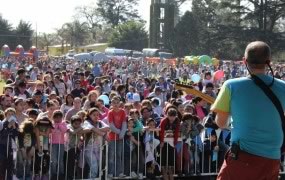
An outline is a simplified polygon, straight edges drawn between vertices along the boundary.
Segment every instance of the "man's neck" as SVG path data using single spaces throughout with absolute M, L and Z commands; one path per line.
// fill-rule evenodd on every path
M 250 69 L 251 74 L 257 75 L 260 74 L 266 74 L 266 73 L 265 69 Z

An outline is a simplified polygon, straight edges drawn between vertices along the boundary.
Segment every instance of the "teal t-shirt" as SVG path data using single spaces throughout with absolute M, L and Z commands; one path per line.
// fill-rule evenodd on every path
M 283 133 L 279 113 L 271 101 L 257 85 L 252 80 L 247 77 L 240 78 L 229 80 L 224 83 L 216 100 L 211 109 L 216 112 L 227 113 L 231 114 L 231 125 L 232 127 L 231 142 L 239 142 L 241 149 L 249 153 L 260 156 L 272 159 L 280 159 L 281 155 L 280 149 L 283 141 Z M 285 82 L 275 79 L 275 83 L 271 88 L 277 96 L 282 104 L 284 110 L 285 105 Z M 270 84 L 272 80 L 272 76 L 262 75 L 258 75 L 266 84 Z

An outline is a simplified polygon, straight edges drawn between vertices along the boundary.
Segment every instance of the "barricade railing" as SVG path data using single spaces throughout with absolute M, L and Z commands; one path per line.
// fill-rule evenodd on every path
M 126 134 L 125 138 L 119 139 L 118 138 L 113 141 L 105 140 L 101 137 L 92 134 L 91 139 L 91 144 L 77 136 L 74 148 L 69 147 L 69 144 L 61 145 L 49 143 L 46 147 L 46 138 L 41 138 L 41 146 L 39 150 L 34 150 L 31 157 L 22 154 L 26 152 L 30 149 L 14 149 L 14 143 L 19 144 L 8 136 L 7 143 L 12 146 L 7 146 L 7 150 L 6 154 L 8 162 L 10 160 L 14 161 L 12 169 L 6 168 L 5 173 L 0 179 L 10 180 L 13 176 L 13 179 L 54 179 L 58 180 L 83 179 L 127 179 L 153 177 L 163 177 L 163 170 L 173 171 L 173 177 L 183 176 L 185 177 L 196 176 L 213 176 L 217 175 L 223 162 L 223 158 L 229 147 L 224 140 L 219 140 L 220 132 L 217 131 L 217 137 L 211 135 L 206 128 L 200 135 L 190 138 L 179 137 L 178 141 L 175 145 L 172 137 L 165 137 L 163 146 L 160 142 L 156 131 L 145 131 L 143 136 L 140 132 L 135 136 Z M 284 169 L 284 161 L 282 161 L 280 174 L 285 174 Z M 48 142 L 52 142 L 51 135 Z M 9 150 L 13 151 L 12 155 Z

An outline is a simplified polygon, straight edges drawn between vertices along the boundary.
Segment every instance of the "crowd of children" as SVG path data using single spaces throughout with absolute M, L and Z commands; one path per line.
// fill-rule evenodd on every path
M 100 77 L 95 77 L 92 73 L 94 69 L 88 70 L 87 66 L 72 69 L 72 66 L 50 66 L 44 67 L 40 66 L 27 70 L 19 68 L 15 77 L 11 76 L 5 81 L 6 85 L 0 99 L 0 180 L 23 179 L 92 179 L 96 178 L 109 179 L 116 177 L 125 178 L 123 177 L 155 179 L 158 175 L 166 179 L 174 179 L 173 175 L 184 176 L 198 175 L 202 173 L 217 173 L 222 164 L 223 157 L 229 147 L 230 141 L 230 129 L 219 129 L 214 120 L 216 115 L 208 110 L 210 106 L 202 98 L 187 94 L 175 89 L 174 78 L 183 74 L 183 80 L 191 82 L 191 74 L 195 73 L 200 74 L 202 78 L 199 83 L 192 84 L 195 88 L 215 98 L 218 92 L 219 84 L 212 79 L 211 67 L 201 69 L 183 65 L 177 69 L 176 75 L 169 76 L 169 68 L 161 68 L 159 77 L 154 78 L 148 76 L 151 72 L 142 73 L 139 69 L 146 69 L 144 65 L 137 62 L 131 62 L 138 70 L 128 74 L 118 74 L 115 68 L 128 69 L 128 64 L 110 63 L 100 66 Z M 31 80 L 31 74 L 36 73 L 36 80 Z M 243 70 L 236 74 L 243 74 Z M 184 76 L 186 71 L 190 75 Z

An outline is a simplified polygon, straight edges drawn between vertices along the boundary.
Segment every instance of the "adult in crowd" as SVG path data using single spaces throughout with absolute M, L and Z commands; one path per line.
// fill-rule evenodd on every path
M 75 99 L 74 97 L 73 106 L 73 107 L 69 109 L 65 115 L 65 121 L 70 122 L 71 117 L 75 115 L 77 114 L 75 113 L 78 113 L 81 109 L 82 100 L 80 98 L 76 97 Z
M 217 113 L 216 118 L 217 125 L 221 128 L 226 128 L 228 125 L 228 119 L 231 115 L 232 131 L 231 141 L 232 143 L 231 152 L 227 154 L 223 165 L 218 176 L 217 180 L 254 179 L 278 179 L 281 154 L 281 147 L 283 138 L 282 125 L 279 114 L 271 100 L 266 96 L 262 89 L 258 87 L 250 77 L 244 77 L 226 81 L 223 85 L 215 103 L 211 109 Z M 285 104 L 285 95 L 283 92 L 285 88 L 285 83 L 270 76 L 266 75 L 266 66 L 270 67 L 271 53 L 270 47 L 264 42 L 257 41 L 249 44 L 246 48 L 244 58 L 246 65 L 251 76 L 256 76 L 262 80 L 274 92 L 281 102 L 284 110 Z

